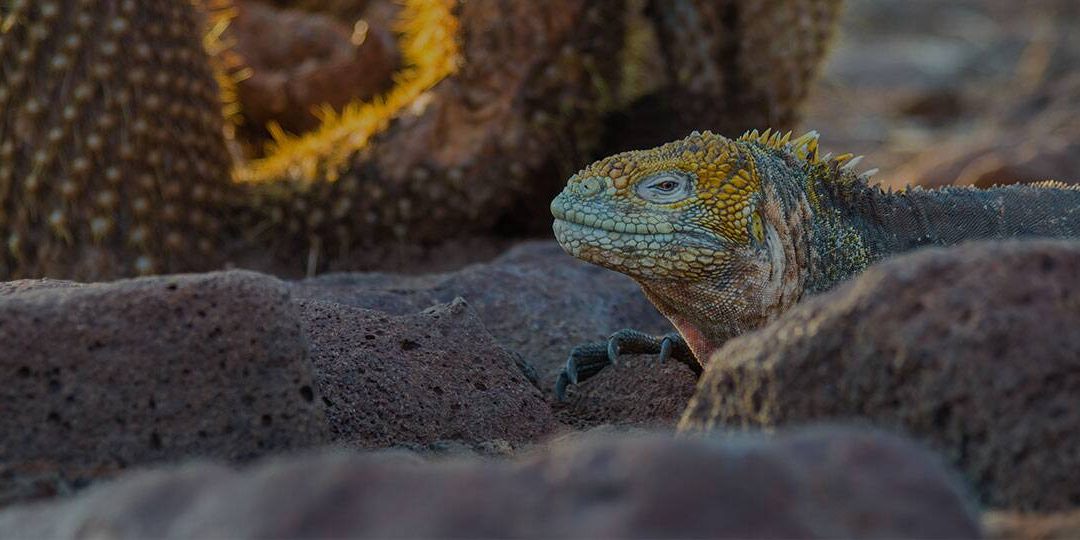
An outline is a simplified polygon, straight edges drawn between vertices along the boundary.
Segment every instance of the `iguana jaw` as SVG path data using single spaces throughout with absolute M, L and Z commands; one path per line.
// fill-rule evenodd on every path
M 671 270 L 671 260 L 668 254 L 674 251 L 678 244 L 675 240 L 676 234 L 646 233 L 629 233 L 608 230 L 556 218 L 553 225 L 553 231 L 556 238 L 565 251 L 576 258 L 638 278 L 660 278 Z
M 693 274 L 718 267 L 726 259 L 728 246 L 720 239 L 706 231 L 654 218 L 650 220 L 614 219 L 621 215 L 635 215 L 619 211 L 607 211 L 595 203 L 585 204 L 581 201 L 570 199 L 565 192 L 554 200 L 551 207 L 554 218 L 553 231 L 556 238 L 565 251 L 579 259 L 623 273 L 640 280 L 671 279 L 683 279 Z

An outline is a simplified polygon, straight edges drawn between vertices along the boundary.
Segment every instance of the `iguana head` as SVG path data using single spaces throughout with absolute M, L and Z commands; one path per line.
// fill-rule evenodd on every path
M 816 149 L 816 135 L 812 132 L 791 142 L 790 136 L 751 133 L 735 141 L 709 132 L 695 133 L 686 138 L 651 149 L 620 153 L 593 163 L 570 178 L 564 190 L 551 203 L 556 238 L 567 251 L 578 258 L 625 273 L 641 280 L 712 278 L 720 269 L 745 257 L 753 257 L 766 241 L 766 221 L 761 211 L 763 174 L 776 173 L 777 163 L 762 163 L 762 151 L 770 148 L 787 149 L 800 160 Z
M 790 268 L 790 247 L 785 245 L 784 199 L 805 175 L 804 166 L 816 160 L 817 134 L 812 132 L 793 140 L 788 135 L 752 132 L 734 141 L 705 131 L 652 149 L 622 153 L 595 162 L 571 177 L 563 191 L 551 203 L 556 238 L 566 251 L 579 258 L 629 275 L 639 282 L 656 305 L 679 326 L 679 318 L 687 320 L 713 316 L 752 318 L 783 294 L 785 270 Z M 722 312 L 688 314 L 689 305 L 711 305 Z

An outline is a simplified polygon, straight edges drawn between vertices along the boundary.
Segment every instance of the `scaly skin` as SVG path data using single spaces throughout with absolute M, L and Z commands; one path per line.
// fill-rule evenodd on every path
M 621 153 L 596 162 L 571 177 L 565 189 L 551 203 L 556 238 L 566 251 L 581 259 L 628 275 L 638 282 L 651 302 L 673 323 L 701 366 L 726 340 L 769 322 L 807 295 L 829 289 L 886 256 L 928 245 L 948 245 L 975 239 L 1021 237 L 1080 237 L 1080 190 L 1055 182 L 981 190 L 976 188 L 912 189 L 890 194 L 865 182 L 872 171 L 860 174 L 853 171 L 860 158 L 818 156 L 816 132 L 797 137 L 753 131 L 734 141 L 705 131 L 650 150 Z M 574 353 L 558 388 L 599 371 L 595 360 L 576 366 Z M 609 348 L 612 362 L 621 343 Z M 640 345 L 641 339 L 621 339 Z

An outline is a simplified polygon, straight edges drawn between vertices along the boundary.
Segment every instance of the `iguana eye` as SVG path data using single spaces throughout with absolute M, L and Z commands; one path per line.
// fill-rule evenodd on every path
M 663 204 L 678 202 L 690 196 L 692 185 L 691 176 L 681 171 L 664 171 L 646 178 L 639 183 L 636 188 L 637 195 L 646 201 Z

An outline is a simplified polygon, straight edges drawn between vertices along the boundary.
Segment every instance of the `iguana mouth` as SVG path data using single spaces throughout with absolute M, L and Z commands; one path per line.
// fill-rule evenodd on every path
M 557 240 L 562 244 L 585 241 L 590 244 L 605 245 L 609 247 L 647 244 L 654 244 L 653 249 L 662 244 L 674 241 L 676 237 L 685 238 L 698 247 L 719 250 L 726 248 L 715 239 L 706 233 L 695 231 L 674 231 L 669 233 L 651 232 L 644 228 L 645 232 L 612 229 L 602 226 L 590 225 L 566 219 L 555 218 L 553 225 L 553 230 Z
M 659 249 L 661 245 L 675 241 L 676 237 L 682 238 L 684 243 L 721 251 L 725 246 L 706 231 L 693 228 L 676 227 L 673 223 L 665 221 L 641 222 L 618 221 L 609 217 L 607 213 L 588 207 L 567 203 L 561 194 L 553 200 L 550 209 L 554 218 L 553 230 L 560 243 L 575 242 L 611 247 L 648 246 L 652 249 Z
M 575 209 L 573 204 L 567 205 L 561 195 L 553 200 L 550 209 L 556 222 L 561 221 L 583 227 L 615 233 L 619 233 L 639 235 L 669 235 L 675 232 L 673 225 L 665 222 L 639 223 L 613 219 L 599 212 Z
M 648 236 L 664 236 L 668 237 L 672 236 L 675 231 L 669 224 L 663 224 L 665 227 L 653 224 L 637 224 L 620 222 L 616 222 L 612 220 L 596 220 L 596 221 L 584 219 L 580 220 L 560 218 L 556 218 L 555 223 L 556 227 L 560 223 L 576 226 L 585 229 L 590 229 L 614 233 L 620 233 L 629 235 Z

